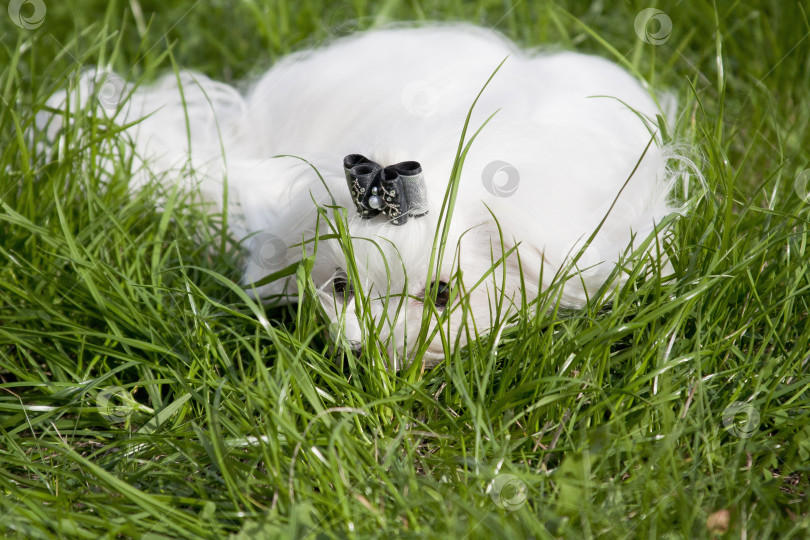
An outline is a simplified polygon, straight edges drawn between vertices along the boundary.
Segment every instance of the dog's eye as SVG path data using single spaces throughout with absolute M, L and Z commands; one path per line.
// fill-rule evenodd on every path
M 335 293 L 335 297 L 347 301 L 352 297 L 353 293 L 352 287 L 348 280 L 348 277 L 345 271 L 338 269 L 333 281 L 333 288 Z
M 436 288 L 436 298 L 434 302 L 435 307 L 440 308 L 445 308 L 449 300 L 450 288 L 448 284 L 443 281 L 439 281 L 438 284 L 434 281 L 428 289 L 428 291 Z

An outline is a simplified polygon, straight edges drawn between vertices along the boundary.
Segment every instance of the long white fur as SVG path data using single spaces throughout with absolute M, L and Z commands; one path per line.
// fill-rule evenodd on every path
M 430 250 L 464 121 L 476 95 L 501 61 L 507 59 L 473 110 L 470 134 L 494 112 L 498 112 L 474 142 L 463 169 L 445 257 L 439 277 L 448 280 L 457 244 L 464 286 L 470 289 L 502 254 L 495 214 L 507 247 L 518 246 L 525 287 L 521 287 L 516 254 L 469 296 L 478 332 L 492 326 L 491 302 L 498 293 L 517 303 L 522 295 L 530 302 L 575 255 L 606 214 L 633 170 L 638 166 L 599 233 L 578 262 L 583 272 L 563 286 L 562 303 L 580 307 L 603 283 L 634 236 L 638 244 L 674 209 L 669 200 L 675 176 L 666 166 L 674 151 L 662 146 L 655 117 L 662 112 L 642 84 L 617 65 L 601 58 L 569 52 L 524 52 L 497 33 L 464 25 L 435 25 L 419 28 L 391 28 L 348 37 L 322 48 L 296 54 L 276 64 L 243 95 L 234 88 L 191 72 L 171 74 L 150 87 L 136 89 L 116 113 L 117 122 L 142 121 L 128 130 L 137 159 L 132 181 L 133 188 L 156 176 L 167 182 L 195 182 L 216 211 L 227 183 L 231 231 L 253 251 L 246 259 L 244 281 L 247 285 L 301 258 L 301 239 L 314 236 L 317 206 L 332 203 L 314 168 L 320 172 L 338 204 L 348 211 L 357 269 L 375 321 L 382 321 L 381 332 L 394 367 L 410 357 L 422 314 L 422 303 L 410 297 L 397 312 L 398 300 L 386 302 L 387 296 L 404 292 L 418 297 L 426 286 Z M 355 213 L 343 175 L 342 158 L 351 153 L 364 154 L 384 166 L 405 160 L 420 161 L 426 177 L 430 207 L 428 215 L 398 228 L 381 217 L 363 221 Z M 335 240 L 320 243 L 313 275 L 325 311 L 352 345 L 363 343 L 365 331 L 351 301 L 345 306 L 330 293 L 336 269 L 347 267 L 342 249 Z M 484 168 L 495 160 L 509 163 L 520 178 L 512 196 L 496 196 L 485 188 Z M 263 286 L 259 295 L 286 293 L 295 301 L 294 280 Z M 432 341 L 422 361 L 432 363 L 444 356 L 439 337 Z M 450 316 L 451 344 L 459 331 L 461 316 Z M 91 92 L 93 74 L 85 83 L 84 94 Z M 51 101 L 56 107 L 66 99 L 64 93 Z M 638 163 L 652 137 L 653 144 Z

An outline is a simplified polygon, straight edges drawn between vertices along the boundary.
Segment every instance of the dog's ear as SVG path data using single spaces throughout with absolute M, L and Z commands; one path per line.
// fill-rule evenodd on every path
M 480 245 L 489 245 L 493 260 L 503 257 L 502 269 L 496 271 L 498 279 L 505 277 L 506 288 L 522 293 L 529 300 L 536 298 L 540 291 L 549 289 L 554 283 L 564 281 L 560 298 L 561 304 L 567 307 L 579 307 L 585 304 L 589 296 L 601 286 L 610 269 L 608 263 L 601 259 L 595 244 L 583 249 L 586 238 L 567 246 L 565 231 L 555 231 L 552 223 L 544 223 L 520 204 L 514 204 L 497 212 L 497 216 L 482 226 L 482 232 L 488 239 Z M 551 230 L 542 227 L 551 225 Z
M 530 246 L 525 249 L 519 244 L 512 226 L 505 227 L 501 220 L 490 215 L 488 220 L 479 223 L 471 228 L 462 236 L 461 247 L 460 266 L 465 276 L 470 280 L 469 287 L 483 278 L 478 287 L 490 294 L 496 291 L 516 300 L 520 295 L 527 294 L 532 298 L 539 292 L 535 269 L 540 267 L 542 255 Z M 521 279 L 521 274 L 526 277 L 524 286 Z
M 248 237 L 243 244 L 247 251 L 242 281 L 245 285 L 254 283 L 293 264 L 302 258 L 304 251 L 312 255 L 317 226 L 327 233 L 324 218 L 318 219 L 317 205 L 330 205 L 330 194 L 311 165 L 297 158 L 285 156 L 263 160 L 246 161 L 232 165 L 229 175 L 240 178 L 238 182 L 228 188 L 229 226 L 238 238 Z M 295 295 L 295 275 L 258 288 L 257 295 L 263 297 L 285 293 Z M 313 269 L 312 276 L 316 283 L 327 281 L 335 269 L 335 264 L 318 265 Z M 325 170 L 325 178 L 334 179 L 329 191 L 348 198 L 333 185 L 341 179 L 332 171 Z M 215 199 L 222 194 L 212 191 L 203 195 Z

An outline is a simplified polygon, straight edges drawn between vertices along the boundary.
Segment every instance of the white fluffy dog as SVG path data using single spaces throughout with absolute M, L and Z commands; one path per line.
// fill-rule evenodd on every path
M 610 61 L 571 52 L 528 53 L 493 32 L 462 25 L 434 25 L 420 28 L 395 28 L 352 35 L 319 49 L 296 54 L 276 64 L 244 96 L 231 87 L 192 73 L 171 74 L 147 89 L 112 88 L 129 99 L 103 111 L 120 123 L 141 120 L 128 130 L 138 165 L 132 179 L 135 186 L 156 176 L 166 182 L 193 181 L 208 201 L 227 208 L 231 233 L 249 249 L 243 280 L 247 286 L 314 253 L 312 277 L 335 337 L 354 348 L 367 344 L 372 334 L 394 368 L 417 358 L 429 365 L 444 358 L 445 350 L 466 342 L 461 326 L 473 322 L 478 333 L 490 330 L 523 301 L 531 302 L 556 279 L 561 304 L 579 307 L 604 284 L 630 243 L 640 244 L 673 209 L 670 196 L 676 173 L 666 166 L 675 153 L 662 143 L 658 121 L 667 115 L 639 81 Z M 396 212 L 361 217 L 362 208 L 386 206 L 379 198 L 374 204 L 351 192 L 352 174 L 344 170 L 344 157 L 358 153 L 383 167 L 411 160 L 421 165 L 427 214 L 405 213 L 406 223 L 396 224 Z M 452 219 L 442 212 L 466 118 L 478 93 L 505 58 L 473 108 L 465 143 L 492 116 L 471 144 L 460 172 Z M 295 275 L 253 289 L 260 295 L 297 301 Z M 350 245 L 336 238 L 339 208 L 343 207 Z M 440 261 L 433 242 L 444 225 L 448 227 Z

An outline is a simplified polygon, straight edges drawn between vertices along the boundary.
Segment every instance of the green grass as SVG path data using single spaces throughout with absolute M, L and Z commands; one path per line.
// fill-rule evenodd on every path
M 810 22 L 801 2 L 658 2 L 673 22 L 671 38 L 655 47 L 634 33 L 633 21 L 646 2 L 607 3 L 376 1 L 324 5 L 314 1 L 215 2 L 169 6 L 157 1 L 104 2 L 47 2 L 47 15 L 39 29 L 20 29 L 0 11 L 0 532 L 19 538 L 361 536 L 688 538 L 722 535 L 712 514 L 728 511 L 728 537 L 810 537 L 810 356 L 808 206 L 798 172 L 810 168 Z M 96 158 L 118 144 L 113 127 L 93 118 L 80 118 L 50 158 L 32 143 L 33 114 L 85 65 L 108 64 L 131 80 L 146 82 L 177 65 L 192 67 L 220 80 L 236 81 L 255 76 L 284 54 L 352 30 L 413 20 L 463 19 L 494 27 L 525 45 L 553 44 L 621 59 L 653 84 L 677 91 L 681 107 L 675 138 L 694 147 L 709 189 L 671 230 L 669 250 L 677 280 L 633 279 L 611 301 L 612 310 L 524 311 L 498 341 L 486 335 L 427 373 L 387 373 L 370 357 L 346 358 L 330 353 L 315 302 L 270 311 L 239 290 L 237 253 L 223 249 L 217 221 L 179 192 L 160 194 L 153 187 L 130 197 L 126 163 L 99 170 Z M 760 419 L 748 438 L 724 426 L 723 411 L 735 402 L 746 402 Z M 497 505 L 487 492 L 507 479 L 517 477 L 501 494 L 526 496 L 515 510 Z

